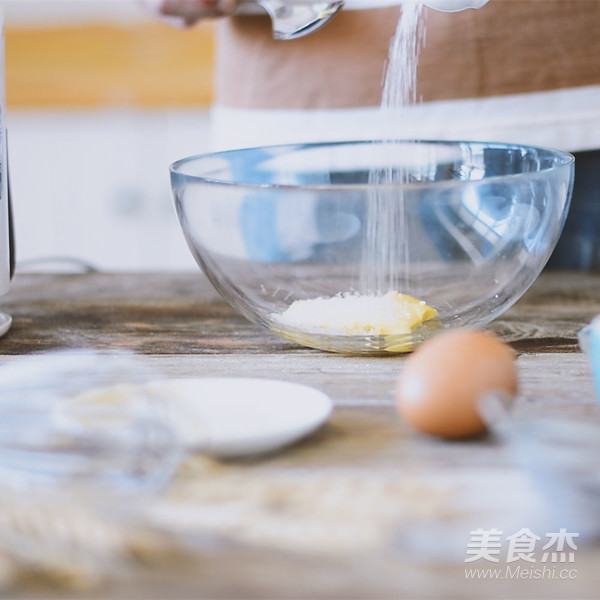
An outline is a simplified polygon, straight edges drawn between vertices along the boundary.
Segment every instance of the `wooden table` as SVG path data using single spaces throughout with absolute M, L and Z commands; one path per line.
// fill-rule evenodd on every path
M 394 385 L 404 359 L 400 356 L 381 358 L 339 356 L 304 348 L 265 332 L 236 314 L 199 274 L 91 274 L 75 275 L 17 275 L 9 294 L 2 299 L 2 309 L 14 317 L 13 329 L 0 341 L 0 363 L 7 364 L 22 355 L 63 348 L 127 349 L 139 354 L 142 361 L 164 375 L 177 377 L 230 376 L 270 377 L 311 385 L 328 393 L 337 405 L 330 423 L 300 444 L 262 460 L 223 465 L 227 477 L 233 474 L 245 486 L 262 485 L 262 494 L 273 481 L 281 489 L 292 476 L 291 492 L 314 493 L 299 509 L 289 497 L 283 505 L 259 506 L 267 530 L 272 515 L 277 530 L 277 511 L 298 510 L 303 523 L 318 527 L 314 549 L 282 531 L 269 531 L 261 538 L 260 526 L 238 540 L 234 530 L 226 543 L 199 549 L 185 567 L 167 563 L 138 569 L 110 584 L 110 597 L 205 598 L 365 598 L 600 598 L 599 550 L 592 544 L 579 544 L 572 563 L 554 564 L 556 574 L 535 576 L 524 569 L 545 567 L 539 553 L 531 560 L 508 561 L 508 536 L 524 527 L 541 537 L 536 553 L 552 527 L 571 527 L 556 514 L 547 522 L 544 499 L 506 447 L 491 438 L 450 444 L 413 433 L 396 415 L 393 407 Z M 546 415 L 600 421 L 587 358 L 578 349 L 577 332 L 600 311 L 600 275 L 547 271 L 517 305 L 490 327 L 507 339 L 518 354 L 522 397 L 515 406 L 516 417 Z M 503 530 L 499 563 L 484 558 L 467 564 L 467 543 L 476 543 L 471 532 L 478 528 Z M 195 471 L 192 464 L 173 485 L 186 493 L 194 489 L 196 473 L 200 473 L 202 486 L 211 486 L 204 462 Z M 467 578 L 465 568 L 483 569 L 500 566 L 503 576 L 479 573 Z M 165 491 L 165 507 L 178 502 L 177 491 Z M 107 597 L 107 589 L 86 591 L 88 597 Z M 341 517 L 330 533 L 327 514 Z M 340 534 L 339 552 L 329 539 Z M 565 578 L 558 575 L 558 566 L 570 568 Z M 28 596 L 31 591 L 15 589 L 15 596 Z

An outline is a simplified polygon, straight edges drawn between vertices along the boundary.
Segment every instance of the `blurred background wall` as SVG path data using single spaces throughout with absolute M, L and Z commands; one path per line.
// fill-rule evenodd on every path
M 169 187 L 168 165 L 176 159 L 209 150 L 208 125 L 212 89 L 213 31 L 210 23 L 180 31 L 157 21 L 142 12 L 136 0 L 6 0 L 1 4 L 5 15 L 7 108 L 10 173 L 16 234 L 18 269 L 43 270 L 52 265 L 67 269 L 74 260 L 105 270 L 133 270 L 196 269 L 176 219 Z

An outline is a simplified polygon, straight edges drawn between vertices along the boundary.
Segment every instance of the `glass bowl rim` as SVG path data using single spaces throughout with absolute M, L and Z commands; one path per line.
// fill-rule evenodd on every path
M 267 190 L 281 190 L 328 191 L 345 190 L 392 189 L 400 188 L 405 190 L 416 189 L 422 190 L 426 187 L 438 188 L 457 187 L 487 183 L 508 182 L 518 179 L 540 177 L 563 168 L 572 166 L 576 159 L 570 152 L 550 147 L 516 143 L 455 140 L 401 139 L 384 139 L 382 140 L 347 140 L 316 142 L 303 142 L 255 146 L 201 153 L 182 158 L 169 165 L 170 174 L 184 177 L 188 180 L 200 183 L 220 186 Z M 549 156 L 560 159 L 558 164 L 535 171 L 525 171 L 518 173 L 494 175 L 480 179 L 465 180 L 455 179 L 419 182 L 365 183 L 354 183 L 316 184 L 304 183 L 294 184 L 245 182 L 241 180 L 229 180 L 192 174 L 184 171 L 185 167 L 197 161 L 226 156 L 232 154 L 263 150 L 306 149 L 321 147 L 337 147 L 357 145 L 375 146 L 378 144 L 398 144 L 405 145 L 416 144 L 439 146 L 468 146 L 480 148 L 492 148 L 508 150 L 521 150 L 545 153 Z

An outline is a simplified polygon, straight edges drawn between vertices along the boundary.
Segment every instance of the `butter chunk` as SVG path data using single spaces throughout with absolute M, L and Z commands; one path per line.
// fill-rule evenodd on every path
M 333 334 L 358 335 L 394 335 L 410 333 L 424 322 L 435 317 L 438 312 L 423 301 L 406 294 L 391 291 L 382 296 L 371 295 L 347 294 L 332 297 L 294 301 L 287 310 L 276 318 L 281 324 L 306 331 L 318 331 Z

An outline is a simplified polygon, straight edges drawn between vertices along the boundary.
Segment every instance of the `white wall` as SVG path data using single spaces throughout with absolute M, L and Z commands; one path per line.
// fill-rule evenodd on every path
M 8 126 L 10 174 L 15 222 L 18 267 L 32 269 L 28 262 L 64 257 L 83 261 L 105 270 L 197 269 L 183 238 L 174 210 L 170 189 L 168 165 L 176 159 L 208 151 L 208 111 L 173 111 L 108 110 L 71 112 L 51 111 L 9 111 L 7 117 Z
M 10 174 L 15 222 L 18 268 L 46 269 L 43 261 L 62 257 L 85 262 L 105 270 L 197 269 L 186 246 L 176 218 L 169 186 L 168 165 L 176 159 L 208 150 L 208 110 L 119 110 L 41 111 L 9 110 L 7 116 L 9 135 Z M 9 25 L 44 25 L 92 22 L 131 22 L 147 18 L 138 0 L 3 0 L 0 4 Z M 67 262 L 57 264 L 59 269 L 70 267 Z
M 147 17 L 142 8 L 142 0 L 2 0 L 0 4 L 5 16 L 6 22 L 10 24 L 35 25 L 44 24 L 58 24 L 93 21 L 111 21 L 133 22 Z

